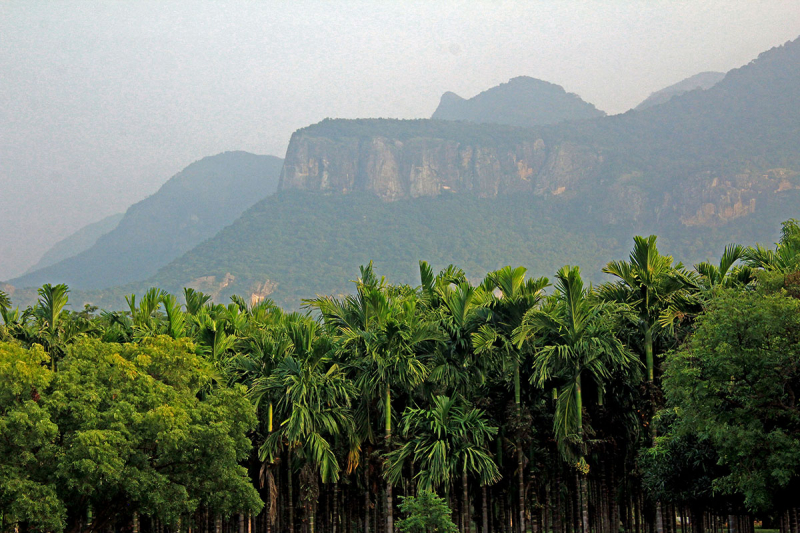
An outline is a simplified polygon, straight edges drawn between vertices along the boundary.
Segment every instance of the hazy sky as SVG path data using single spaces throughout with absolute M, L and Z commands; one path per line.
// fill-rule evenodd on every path
M 86 2 L 14 1 L 0 1 L 0 280 L 10 278 L 34 263 L 50 245 L 88 223 L 122 210 L 153 192 L 173 174 L 200 157 L 237 149 L 282 157 L 293 130 L 328 117 L 429 117 L 443 92 L 451 90 L 466 98 L 515 76 L 528 75 L 559 84 L 609 113 L 624 112 L 656 90 L 704 70 L 726 71 L 746 63 L 763 51 L 800 36 L 800 0 L 587 1 L 381 1 L 351 2 L 319 1 L 185 2 L 163 1 Z

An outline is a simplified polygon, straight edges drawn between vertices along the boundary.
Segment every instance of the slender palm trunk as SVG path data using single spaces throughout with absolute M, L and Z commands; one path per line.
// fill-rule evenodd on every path
M 269 508 L 264 510 L 266 514 L 266 533 L 272 533 L 272 529 L 276 511 L 274 507 L 277 500 L 277 496 L 275 493 L 277 489 L 276 485 L 272 476 L 272 461 L 266 466 L 266 478 L 268 487 L 268 500 Z M 272 433 L 273 429 L 273 403 L 269 401 L 267 417 L 268 427 L 268 435 Z
M 291 465 L 292 454 L 290 448 L 287 452 L 287 515 L 288 533 L 295 533 L 294 524 L 294 512 L 293 489 L 293 479 Z
M 363 533 L 370 533 L 370 498 L 369 475 L 369 467 L 368 463 L 365 463 L 364 468 L 364 481 L 365 485 L 364 492 L 364 522 Z
M 555 497 L 553 517 L 553 525 L 554 533 L 563 533 L 562 516 L 563 518 L 562 509 L 561 486 L 561 474 L 560 465 L 556 465 L 556 473 L 554 487 Z
M 645 356 L 647 372 L 647 379 L 651 384 L 654 380 L 654 358 L 653 349 L 652 328 L 647 326 L 645 333 Z
M 519 504 L 519 521 L 518 526 L 521 533 L 526 533 L 525 520 L 525 495 L 524 472 L 524 463 L 521 436 L 518 434 L 516 439 L 518 480 Z M 521 394 L 520 375 L 519 362 L 515 360 L 514 367 L 514 380 L 515 402 L 518 415 L 521 410 Z
M 333 492 L 332 515 L 332 527 L 331 529 L 332 533 L 339 533 L 339 487 L 338 482 L 334 482 Z
M 588 495 L 586 475 L 582 474 L 579 474 L 580 499 L 581 513 L 582 529 L 583 533 L 590 533 L 588 505 Z
M 482 533 L 489 533 L 488 505 L 487 487 L 485 485 L 481 487 L 482 497 Z
M 391 407 L 391 390 L 387 383 L 385 395 L 385 452 L 388 453 L 391 447 L 392 416 Z M 386 480 L 386 529 L 385 533 L 393 533 L 393 510 L 392 487 L 391 481 Z
M 468 479 L 466 467 L 462 468 L 462 513 L 463 529 L 465 533 L 471 533 L 471 523 L 468 489 Z

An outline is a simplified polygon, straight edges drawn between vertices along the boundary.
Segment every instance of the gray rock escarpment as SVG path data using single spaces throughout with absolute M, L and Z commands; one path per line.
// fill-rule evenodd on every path
M 590 179 L 602 162 L 602 155 L 587 147 L 566 143 L 549 147 L 541 137 L 523 139 L 508 143 L 489 142 L 485 143 L 425 136 L 394 138 L 385 135 L 363 136 L 318 136 L 301 131 L 292 136 L 281 176 L 280 190 L 292 189 L 340 192 L 371 192 L 388 201 L 450 193 L 468 192 L 483 197 L 491 197 L 518 192 L 559 195 L 573 193 L 580 183 Z

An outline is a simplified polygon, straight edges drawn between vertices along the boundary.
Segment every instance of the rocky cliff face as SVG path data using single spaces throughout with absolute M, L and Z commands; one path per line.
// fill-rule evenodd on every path
M 532 192 L 542 195 L 571 195 L 581 183 L 591 179 L 603 161 L 602 154 L 585 147 L 569 143 L 549 147 L 540 136 L 507 143 L 471 141 L 416 135 L 401 138 L 382 135 L 366 136 L 319 136 L 301 131 L 292 136 L 281 177 L 280 188 L 345 192 L 369 191 L 387 201 L 449 193 L 469 192 L 482 197 L 491 197 L 518 192 Z

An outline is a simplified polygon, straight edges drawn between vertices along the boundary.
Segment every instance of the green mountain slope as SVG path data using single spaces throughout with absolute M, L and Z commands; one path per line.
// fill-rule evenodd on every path
M 9 281 L 10 285 L 17 287 L 39 286 L 44 283 L 67 283 L 74 289 L 101 289 L 144 279 L 154 274 L 159 268 L 215 234 L 222 228 L 234 221 L 244 210 L 276 190 L 282 161 L 277 157 L 256 155 L 244 152 L 227 152 L 192 163 L 164 184 L 158 192 L 129 208 L 116 228 L 102 237 L 88 250 L 50 266 Z
M 469 99 L 464 99 L 452 92 L 445 93 L 431 118 L 436 120 L 465 121 L 477 123 L 492 123 L 526 127 L 558 123 L 566 121 L 596 118 L 606 114 L 572 93 L 567 93 L 561 86 L 533 78 L 523 76 L 512 79 L 508 82 L 489 89 Z
M 484 198 L 456 194 L 387 203 L 367 194 L 325 194 L 286 190 L 257 203 L 233 224 L 158 272 L 146 285 L 159 286 L 176 292 L 186 285 L 211 293 L 220 302 L 232 294 L 257 297 L 268 296 L 283 306 L 293 308 L 314 294 L 346 293 L 359 265 L 374 260 L 377 271 L 397 282 L 418 283 L 417 261 L 424 258 L 438 268 L 454 262 L 475 279 L 506 264 L 524 265 L 537 274 L 550 276 L 563 264 L 579 264 L 596 283 L 602 266 L 610 260 L 627 256 L 633 234 L 657 232 L 666 251 L 689 263 L 715 258 L 731 240 L 748 244 L 776 240 L 781 220 L 800 215 L 800 190 L 773 199 L 769 209 L 750 219 L 748 225 L 732 225 L 721 228 L 698 227 L 687 228 L 679 223 L 604 225 L 583 210 L 583 206 L 569 201 L 553 202 L 531 195 Z
M 71 235 L 54 244 L 49 250 L 45 252 L 38 262 L 27 270 L 25 274 L 31 273 L 59 262 L 63 260 L 74 256 L 92 247 L 100 237 L 108 233 L 117 227 L 125 213 L 119 213 L 107 217 L 83 227 Z

